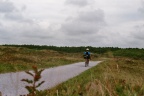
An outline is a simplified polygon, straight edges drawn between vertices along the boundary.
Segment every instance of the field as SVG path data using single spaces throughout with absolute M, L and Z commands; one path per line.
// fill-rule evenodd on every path
M 143 96 L 144 94 L 144 61 L 140 60 L 135 60 L 124 58 L 112 58 L 110 59 L 105 61 L 101 63 L 97 66 L 91 69 L 84 72 L 80 75 L 65 82 L 59 85 L 52 89 L 43 91 L 43 94 L 48 94 L 48 96 L 57 96 L 57 91 L 59 94 L 59 96 Z
M 75 53 L 71 55 L 70 53 L 60 52 L 55 51 L 51 50 L 45 50 L 47 49 L 41 50 L 31 49 L 20 47 L 13 47 L 1 46 L 0 49 L 0 73 L 8 72 L 12 72 L 25 70 L 29 70 L 34 65 L 38 67 L 39 68 L 47 68 L 61 65 L 70 64 L 76 62 L 83 61 L 83 58 L 81 54 L 79 53 Z
M 92 59 L 95 60 L 99 60 L 104 61 L 97 66 L 96 66 L 84 72 L 80 75 L 69 80 L 51 89 L 49 89 L 38 92 L 36 96 L 144 96 L 144 66 L 143 53 L 140 52 L 144 50 L 134 49 L 136 51 L 131 51 L 129 49 L 118 49 L 116 50 L 110 50 L 102 52 L 98 54 L 93 52 Z M 39 50 L 34 48 L 18 47 L 5 46 L 1 46 L 0 49 L 0 56 L 1 54 L 0 63 L 0 71 L 1 73 L 5 72 L 18 71 L 27 70 L 31 69 L 31 66 L 35 65 L 39 68 L 46 68 L 50 67 L 63 65 L 81 61 L 84 61 L 82 56 L 82 52 L 68 52 L 45 49 L 43 49 Z

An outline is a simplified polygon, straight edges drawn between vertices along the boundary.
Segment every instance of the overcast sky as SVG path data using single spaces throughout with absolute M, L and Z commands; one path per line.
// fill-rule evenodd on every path
M 144 48 L 144 0 L 0 0 L 0 44 L 30 44 L 43 45 L 66 46 L 84 46 L 105 47 L 133 47 Z

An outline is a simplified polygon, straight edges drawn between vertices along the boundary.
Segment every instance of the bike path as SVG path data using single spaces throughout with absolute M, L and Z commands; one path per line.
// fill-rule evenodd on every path
M 44 81 L 46 82 L 42 84 L 39 88 L 39 90 L 42 90 L 51 88 L 69 79 L 78 75 L 84 71 L 92 67 L 97 65 L 97 64 L 101 62 L 102 61 L 90 61 L 89 66 L 87 67 L 85 67 L 84 62 L 81 62 L 68 65 L 56 67 L 45 69 L 42 73 L 42 79 L 41 77 L 40 81 Z M 10 73 L 0 74 L 0 91 L 2 92 L 2 96 L 17 96 L 27 94 L 28 92 L 25 88 L 26 85 L 29 85 L 26 83 L 21 81 L 21 79 L 31 79 L 33 78 L 24 72 L 16 72 L 14 73 Z

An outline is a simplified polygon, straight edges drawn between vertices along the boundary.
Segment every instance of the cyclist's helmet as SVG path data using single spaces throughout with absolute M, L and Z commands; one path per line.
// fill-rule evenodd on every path
M 86 47 L 86 51 L 89 51 L 88 47 L 87 49 Z

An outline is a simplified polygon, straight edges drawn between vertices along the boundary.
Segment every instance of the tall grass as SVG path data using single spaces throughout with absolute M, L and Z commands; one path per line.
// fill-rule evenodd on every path
M 57 96 L 58 93 L 59 95 L 60 96 L 143 96 L 144 94 L 144 73 L 143 75 L 144 69 L 144 62 L 141 60 L 135 60 L 124 58 L 117 58 L 119 59 L 114 58 L 103 62 L 97 66 L 88 70 L 84 72 L 80 75 L 67 81 L 51 89 L 43 91 L 42 94 L 45 95 L 47 94 L 49 96 Z
M 9 72 L 13 72 L 18 71 L 27 70 L 31 69 L 31 66 L 37 66 L 39 68 L 47 68 L 55 66 L 63 65 L 72 63 L 80 61 L 84 61 L 83 60 L 81 53 L 68 53 L 60 52 L 49 50 L 42 50 L 30 49 L 18 47 L 12 47 L 0 46 L 0 73 Z
M 40 92 L 38 96 L 68 96 L 143 96 L 144 94 L 144 65 L 144 61 L 139 59 L 135 60 L 136 59 L 124 58 L 114 58 L 113 53 L 109 52 L 106 53 L 102 55 L 110 58 L 105 58 L 104 57 L 105 61 L 98 65 L 84 72 L 80 75 L 65 82 L 51 89 L 45 90 Z M 26 70 L 31 69 L 31 66 L 36 65 L 34 66 L 38 66 L 38 68 L 46 68 L 56 66 L 63 65 L 80 61 L 83 61 L 82 53 L 68 53 L 60 52 L 49 50 L 44 50 L 30 49 L 18 47 L 18 48 L 13 47 L 1 46 L 0 49 L 0 57 L 1 55 L 0 62 L 0 73 L 6 72 L 17 71 Z M 96 56 L 98 55 L 93 55 Z

